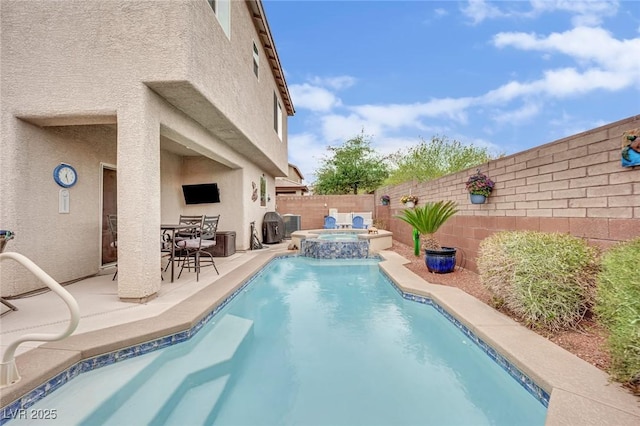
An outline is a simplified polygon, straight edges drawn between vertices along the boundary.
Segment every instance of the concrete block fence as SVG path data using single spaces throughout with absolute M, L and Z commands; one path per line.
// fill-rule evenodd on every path
M 476 258 L 481 240 L 497 232 L 507 230 L 533 230 L 568 233 L 586 239 L 591 243 L 606 248 L 616 243 L 640 236 L 640 167 L 621 167 L 622 133 L 640 127 L 640 114 L 632 117 L 492 161 L 470 169 L 427 182 L 408 182 L 398 185 L 381 188 L 374 195 L 306 196 L 276 196 L 277 211 L 282 214 L 291 213 L 301 215 L 302 229 L 321 228 L 329 208 L 337 208 L 339 212 L 372 211 L 374 220 L 383 228 L 393 232 L 393 238 L 407 245 L 412 245 L 412 229 L 395 217 L 404 208 L 399 199 L 407 193 L 419 196 L 418 206 L 428 201 L 452 200 L 458 203 L 459 212 L 436 234 L 442 245 L 459 248 L 458 262 L 463 266 L 477 272 Z M 495 189 L 485 204 L 471 204 L 465 186 L 467 178 L 476 172 L 477 167 L 496 182 Z M 382 206 L 380 200 L 383 194 L 391 197 L 390 206 Z
M 428 182 L 407 182 L 396 186 L 381 188 L 376 194 L 376 201 L 385 194 L 391 197 L 390 207 L 380 206 L 389 212 L 379 212 L 380 217 L 387 218 L 395 239 L 412 246 L 412 234 L 409 226 L 392 217 L 404 209 L 399 198 L 410 193 L 419 197 L 418 205 L 427 201 L 450 200 L 457 202 L 460 212 L 444 225 L 437 235 L 442 245 L 460 248 L 458 259 L 467 268 L 477 272 L 476 259 L 480 242 L 493 233 L 505 230 L 533 230 L 568 233 L 586 239 L 591 243 L 606 248 L 618 242 L 640 236 L 640 166 L 630 168 L 621 166 L 622 133 L 640 127 L 640 115 L 632 117 L 483 164 L 478 168 L 496 182 L 494 190 L 485 204 L 471 204 L 465 186 L 467 178 L 476 172 L 476 167 Z
M 276 196 L 276 211 L 282 215 L 287 214 L 301 215 L 301 229 L 305 230 L 322 228 L 324 224 L 324 217 L 328 215 L 330 208 L 336 208 L 340 213 L 363 212 L 372 212 L 375 220 L 375 196 L 372 194 L 364 194 L 360 195 L 322 195 L 304 196 L 282 195 Z

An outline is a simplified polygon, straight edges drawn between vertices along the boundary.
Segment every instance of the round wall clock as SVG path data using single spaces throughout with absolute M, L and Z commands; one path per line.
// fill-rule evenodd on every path
M 55 167 L 53 173 L 53 177 L 56 183 L 62 187 L 69 188 L 76 184 L 78 176 L 76 170 L 70 165 L 62 163 Z

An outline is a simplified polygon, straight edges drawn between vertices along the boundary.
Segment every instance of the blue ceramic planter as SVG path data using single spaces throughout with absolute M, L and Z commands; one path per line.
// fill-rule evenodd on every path
M 486 196 L 477 194 L 470 194 L 470 200 L 472 204 L 484 204 L 486 200 Z
M 454 271 L 456 262 L 456 249 L 451 247 L 443 247 L 439 250 L 425 249 L 425 264 L 430 272 L 439 273 L 449 273 Z

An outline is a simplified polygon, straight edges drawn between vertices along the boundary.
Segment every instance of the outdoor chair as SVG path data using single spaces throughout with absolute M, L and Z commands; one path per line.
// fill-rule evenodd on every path
M 107 215 L 107 220 L 108 228 L 110 233 L 111 241 L 109 245 L 117 251 L 117 215 L 113 214 Z M 112 281 L 116 279 L 118 271 L 117 270 L 117 262 L 116 264 L 116 270 L 113 276 Z
M 328 216 L 326 217 L 325 218 L 324 225 L 324 229 L 336 229 L 336 218 L 332 216 Z
M 366 227 L 364 224 L 364 218 L 361 216 L 357 216 L 359 215 L 355 216 L 354 216 L 352 220 L 352 228 L 355 229 L 365 229 Z
M 185 251 L 183 257 L 181 269 L 178 277 L 179 279 L 185 267 L 190 271 L 191 269 L 191 263 L 193 260 L 193 268 L 195 268 L 197 281 L 199 281 L 199 274 L 201 266 L 213 266 L 217 274 L 219 275 L 212 253 L 210 249 L 216 245 L 216 233 L 220 215 L 214 216 L 203 216 L 200 225 L 194 233 L 191 238 L 185 239 L 177 242 L 178 246 Z M 208 262 L 208 265 L 203 265 L 203 262 Z
M 117 227 L 118 220 L 116 214 L 108 214 L 107 217 L 107 222 L 111 240 L 109 246 L 117 250 L 118 244 L 118 225 Z M 117 267 L 117 262 L 116 265 L 116 270 L 111 280 L 114 281 L 117 277 L 118 272 Z M 163 246 L 161 242 L 161 251 Z M 162 273 L 161 278 L 163 281 Z
M 194 234 L 195 228 L 196 227 L 200 227 L 202 225 L 202 221 L 204 217 L 203 215 L 180 215 L 178 224 L 182 224 L 189 225 L 193 225 L 194 227 L 186 230 L 181 230 L 176 233 L 177 237 L 176 240 L 178 241 L 182 239 L 189 238 L 193 238 Z
M 202 215 L 180 215 L 178 223 L 182 225 L 187 225 L 191 227 L 178 231 L 174 236 L 174 241 L 170 241 L 170 235 L 166 234 L 162 234 L 162 247 L 161 251 L 168 253 L 169 259 L 164 269 L 165 273 L 171 263 L 178 259 L 178 266 L 187 254 L 182 241 L 186 239 L 197 238 L 204 216 Z M 171 244 L 175 244 L 175 259 L 171 259 Z

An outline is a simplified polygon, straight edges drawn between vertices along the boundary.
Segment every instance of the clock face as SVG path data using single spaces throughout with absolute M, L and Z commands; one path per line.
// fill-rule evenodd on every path
M 77 174 L 75 170 L 72 166 L 65 164 L 59 164 L 54 170 L 53 176 L 56 183 L 63 187 L 68 188 L 74 185 L 77 181 Z

